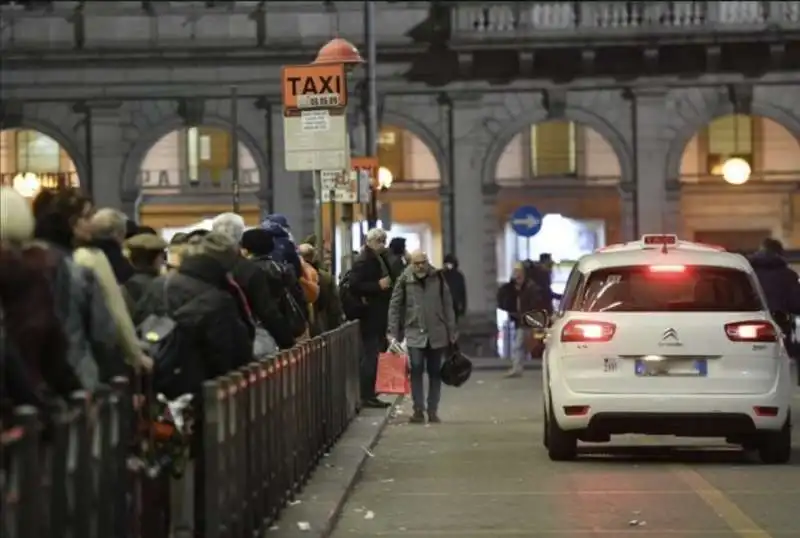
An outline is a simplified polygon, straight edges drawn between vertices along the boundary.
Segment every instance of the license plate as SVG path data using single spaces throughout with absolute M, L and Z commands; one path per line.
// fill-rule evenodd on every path
M 646 377 L 664 376 L 669 377 L 703 377 L 707 376 L 707 363 L 705 359 L 678 360 L 663 359 L 661 360 L 648 360 L 636 359 L 636 375 Z

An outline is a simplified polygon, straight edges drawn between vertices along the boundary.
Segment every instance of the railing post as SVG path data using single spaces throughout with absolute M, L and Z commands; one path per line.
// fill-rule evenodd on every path
M 12 464 L 18 472 L 16 486 L 18 497 L 18 504 L 16 525 L 18 536 L 12 538 L 22 538 L 35 537 L 40 535 L 41 510 L 43 503 L 41 496 L 43 479 L 40 469 L 40 458 L 39 449 L 40 427 L 38 412 L 33 406 L 22 406 L 14 409 L 14 417 L 16 425 L 21 429 L 21 438 L 13 449 Z
M 201 450 L 196 460 L 195 469 L 195 490 L 202 494 L 195 495 L 195 499 L 200 499 L 203 504 L 195 503 L 195 535 L 207 538 L 217 538 L 225 534 L 221 515 L 225 484 L 221 482 L 221 462 L 220 445 L 225 440 L 223 411 L 221 403 L 226 396 L 217 380 L 203 382 L 202 395 L 202 423 L 198 433 L 201 433 Z

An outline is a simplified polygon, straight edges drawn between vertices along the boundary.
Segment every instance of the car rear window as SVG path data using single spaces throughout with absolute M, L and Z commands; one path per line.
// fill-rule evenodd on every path
M 762 302 L 748 274 L 735 269 L 694 265 L 680 266 L 643 266 L 617 267 L 598 270 L 588 274 L 572 310 L 591 312 L 750 312 L 763 310 Z

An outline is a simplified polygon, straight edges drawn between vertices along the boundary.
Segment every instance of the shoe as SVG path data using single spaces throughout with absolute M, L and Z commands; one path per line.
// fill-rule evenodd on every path
M 432 424 L 437 424 L 442 422 L 437 413 L 430 413 L 429 411 L 428 416 L 428 422 Z
M 425 423 L 425 416 L 423 412 L 421 411 L 415 411 L 411 417 L 409 419 L 409 423 L 417 424 L 421 424 Z
M 379 409 L 385 409 L 391 406 L 391 404 L 387 402 L 381 400 L 376 397 L 368 399 L 362 401 L 362 407 L 366 408 Z
M 507 378 L 517 378 L 522 376 L 522 370 L 513 368 L 507 372 L 504 377 Z

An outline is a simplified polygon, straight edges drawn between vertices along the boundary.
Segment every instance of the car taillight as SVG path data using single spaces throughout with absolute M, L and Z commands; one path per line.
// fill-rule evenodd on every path
M 649 267 L 649 271 L 655 273 L 681 273 L 685 272 L 686 268 L 684 265 L 653 265 Z
M 612 323 L 593 321 L 572 320 L 567 323 L 561 331 L 561 342 L 609 342 L 613 337 L 617 327 Z
M 731 323 L 725 324 L 725 332 L 729 340 L 736 342 L 776 342 L 779 336 L 773 324 L 766 321 L 757 320 L 755 321 L 748 321 Z

